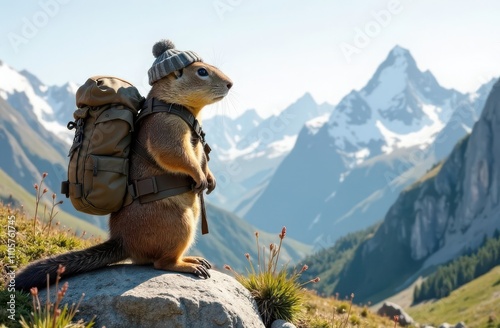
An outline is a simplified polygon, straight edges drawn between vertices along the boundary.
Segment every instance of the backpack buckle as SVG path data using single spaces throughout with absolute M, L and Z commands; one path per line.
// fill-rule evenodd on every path
M 158 189 L 155 177 L 150 177 L 152 178 L 146 178 L 138 180 L 133 180 L 133 184 L 135 188 L 135 197 L 138 197 L 150 194 L 154 194 L 158 192 Z

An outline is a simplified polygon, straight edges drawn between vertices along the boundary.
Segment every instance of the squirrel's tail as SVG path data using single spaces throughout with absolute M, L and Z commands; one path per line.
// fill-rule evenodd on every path
M 15 289 L 29 292 L 32 287 L 43 288 L 47 286 L 47 273 L 49 276 L 49 283 L 53 285 L 57 276 L 57 271 L 60 265 L 65 267 L 64 273 L 60 276 L 64 277 L 62 278 L 81 273 L 90 271 L 124 260 L 128 257 L 122 246 L 121 240 L 115 239 L 110 240 L 92 247 L 79 251 L 75 251 L 36 261 L 16 273 L 15 280 Z

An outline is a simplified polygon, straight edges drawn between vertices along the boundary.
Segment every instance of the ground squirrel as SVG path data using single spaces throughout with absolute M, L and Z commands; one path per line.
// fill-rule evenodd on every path
M 208 278 L 211 265 L 204 258 L 184 256 L 194 241 L 195 233 L 200 214 L 199 194 L 205 190 L 209 193 L 215 188 L 216 181 L 207 164 L 207 159 L 201 142 L 197 139 L 189 125 L 178 116 L 163 112 L 148 116 L 143 119 L 135 136 L 136 140 L 144 146 L 154 163 L 133 152 L 130 157 L 130 178 L 135 179 L 162 174 L 168 172 L 191 177 L 194 181 L 193 191 L 155 201 L 142 204 L 136 201 L 111 214 L 109 222 L 110 232 L 110 239 L 103 243 L 81 251 L 76 251 L 49 258 L 36 261 L 16 274 L 16 289 L 28 291 L 31 287 L 46 287 L 46 273 L 50 274 L 51 283 L 55 278 L 57 269 L 60 264 L 66 267 L 64 277 L 97 269 L 129 258 L 136 264 L 153 264 L 156 269 L 191 273 L 203 278 Z M 200 111 L 205 106 L 218 101 L 225 97 L 232 85 L 231 80 L 216 67 L 204 63 L 196 53 L 189 51 L 180 51 L 175 48 L 171 41 L 163 40 L 153 46 L 153 53 L 156 59 L 148 73 L 152 87 L 146 99 L 154 98 L 165 103 L 182 105 L 199 120 Z

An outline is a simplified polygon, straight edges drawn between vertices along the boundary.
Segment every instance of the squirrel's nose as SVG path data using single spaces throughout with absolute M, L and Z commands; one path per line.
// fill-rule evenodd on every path
M 230 81 L 227 85 L 228 90 L 231 89 L 231 88 L 233 85 L 232 81 L 231 83 Z

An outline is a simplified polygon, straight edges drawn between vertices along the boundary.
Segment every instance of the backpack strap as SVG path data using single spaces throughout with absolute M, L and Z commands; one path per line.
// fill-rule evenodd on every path
M 193 190 L 194 182 L 191 177 L 168 173 L 164 173 L 166 174 L 135 180 L 129 185 L 129 194 L 133 196 L 133 200 L 139 199 L 140 203 L 146 203 L 181 194 Z M 205 140 L 205 134 L 197 119 L 192 115 L 190 111 L 183 106 L 175 104 L 169 104 L 151 97 L 144 105 L 139 114 L 135 122 L 137 126 L 143 118 L 155 113 L 166 112 L 178 116 L 186 122 L 191 129 L 197 139 L 202 143 L 208 163 L 211 149 Z M 140 157 L 155 166 L 159 166 L 147 151 L 145 147 L 136 139 L 132 146 L 132 151 Z M 207 234 L 209 231 L 203 192 L 198 197 L 200 198 L 202 234 Z
M 193 180 L 188 176 L 183 176 L 170 173 L 166 173 L 161 175 L 150 177 L 134 180 L 129 185 L 129 191 L 134 199 L 139 199 L 140 203 L 146 203 L 166 198 L 184 193 L 192 190 Z
M 168 172 L 164 174 L 156 176 L 132 180 L 128 187 L 130 193 L 135 201 L 136 198 L 142 203 L 150 202 L 177 195 L 192 190 L 194 183 L 193 179 L 186 175 L 173 174 Z M 143 145 L 137 140 L 135 140 L 131 149 L 134 153 L 154 166 L 158 167 L 158 165 L 153 158 L 147 151 L 144 145 Z
M 155 113 L 162 112 L 167 112 L 175 115 L 179 117 L 185 121 L 191 129 L 197 139 L 202 143 L 207 160 L 209 162 L 209 154 L 211 150 L 210 146 L 206 143 L 205 138 L 205 134 L 200 123 L 195 117 L 188 109 L 181 105 L 169 103 L 164 102 L 155 98 L 151 98 L 146 101 L 137 118 L 135 123 L 139 124 L 141 120 L 150 115 Z

